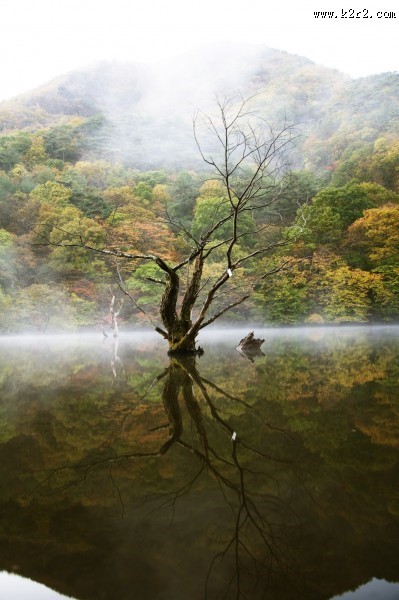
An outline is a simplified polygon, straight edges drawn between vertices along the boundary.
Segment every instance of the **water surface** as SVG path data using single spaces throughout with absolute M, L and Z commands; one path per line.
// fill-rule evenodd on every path
M 200 341 L 206 352 L 198 361 L 169 361 L 164 342 L 150 333 L 122 334 L 118 341 L 96 335 L 0 338 L 0 505 L 0 570 L 30 579 L 77 600 L 247 598 L 326 600 L 370 584 L 382 593 L 384 586 L 373 581 L 399 583 L 399 327 L 320 328 L 255 331 L 265 339 L 262 356 L 241 356 L 234 347 L 248 331 L 205 332 Z

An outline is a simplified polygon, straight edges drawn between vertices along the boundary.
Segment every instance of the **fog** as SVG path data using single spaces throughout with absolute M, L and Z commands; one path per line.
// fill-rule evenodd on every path
M 356 76 L 398 69 L 396 23 L 394 19 L 381 20 L 376 18 L 354 22 L 343 19 L 322 20 L 314 18 L 314 10 L 334 10 L 334 2 L 324 0 L 316 4 L 285 2 L 266 4 L 256 0 L 245 6 L 224 1 L 212 2 L 205 0 L 199 6 L 190 6 L 178 0 L 172 0 L 166 4 L 159 1 L 138 4 L 120 0 L 102 2 L 69 0 L 68 10 L 60 10 L 48 0 L 21 0 L 17 3 L 6 0 L 2 3 L 2 25 L 0 43 L 3 56 L 12 56 L 12 60 L 3 63 L 0 98 L 6 98 L 29 90 L 57 75 L 99 60 L 120 60 L 154 62 L 183 53 L 201 44 L 220 41 L 224 44 L 239 40 L 248 43 L 262 44 L 306 56 L 317 62 Z M 371 11 L 396 9 L 389 3 L 383 7 L 376 0 L 369 0 L 367 7 Z
M 346 338 L 363 333 L 376 339 L 380 337 L 389 338 L 395 338 L 399 336 L 399 324 L 381 325 L 366 324 L 350 325 L 300 326 L 275 327 L 256 324 L 232 324 L 210 326 L 200 331 L 197 341 L 205 346 L 216 343 L 236 347 L 241 339 L 251 331 L 255 331 L 255 336 L 266 339 L 261 349 L 267 348 L 268 340 L 281 339 L 306 339 L 316 343 L 328 338 Z M 104 337 L 101 331 L 85 330 L 68 333 L 63 332 L 41 333 L 22 332 L 10 335 L 0 335 L 0 347 L 3 351 L 12 346 L 35 349 L 45 345 L 60 349 L 75 346 L 85 347 L 95 344 L 106 347 L 111 346 L 115 343 L 127 344 L 131 346 L 156 345 L 164 346 L 167 351 L 167 344 L 159 334 L 149 328 L 137 329 L 122 328 L 118 337 Z
M 326 152 L 318 146 L 322 139 L 329 141 L 332 136 L 347 135 L 352 129 L 351 141 L 364 141 L 364 136 L 374 131 L 383 133 L 395 126 L 391 97 L 381 91 L 381 85 L 396 86 L 395 75 L 391 76 L 392 81 L 376 78 L 353 80 L 342 72 L 322 66 L 305 57 L 270 48 L 265 45 L 240 42 L 221 42 L 205 45 L 185 52 L 176 57 L 166 57 L 150 64 L 133 61 L 101 61 L 68 73 L 57 78 L 18 99 L 25 121 L 35 122 L 39 109 L 46 112 L 40 116 L 51 126 L 73 115 L 86 118 L 101 114 L 106 118 L 102 129 L 96 133 L 97 150 L 88 150 L 83 160 L 103 159 L 141 169 L 198 169 L 204 167 L 193 137 L 193 119 L 198 109 L 210 114 L 215 109 L 215 97 L 254 96 L 251 108 L 259 111 L 269 124 L 277 129 L 285 123 L 296 126 L 297 139 L 291 158 L 293 168 L 318 168 L 319 155 Z M 7 123 L 12 127 L 10 104 L 5 106 Z M 94 142 L 89 133 L 89 147 Z M 316 144 L 305 144 L 315 138 Z M 336 155 L 326 159 L 336 160 Z M 31 110 L 31 119 L 26 113 Z
M 259 92 L 264 83 L 263 78 L 257 79 L 267 69 L 267 78 L 279 78 L 278 67 L 281 60 L 280 54 L 264 47 L 241 44 L 214 44 L 185 54 L 171 60 L 165 60 L 154 65 L 146 65 L 130 63 L 101 63 L 91 71 L 82 71 L 81 76 L 85 81 L 85 95 L 91 97 L 112 126 L 112 132 L 109 136 L 107 149 L 111 156 L 135 167 L 146 168 L 170 167 L 199 168 L 203 167 L 193 135 L 193 120 L 198 110 L 209 112 L 215 110 L 215 99 L 240 96 L 248 97 Z M 309 60 L 292 57 L 293 65 L 311 65 Z M 288 99 L 281 99 L 279 110 L 288 110 Z M 277 124 L 278 119 L 274 111 L 267 115 L 272 124 Z M 80 78 L 78 73 L 65 83 L 74 86 L 73 77 Z
M 20 99 L 23 105 L 34 111 L 39 107 L 47 112 L 47 119 L 57 122 L 61 115 L 77 114 L 86 117 L 102 114 L 106 119 L 101 136 L 102 151 L 97 156 L 89 155 L 82 159 L 103 158 L 146 170 L 154 168 L 204 168 L 193 136 L 193 118 L 199 109 L 207 113 L 215 111 L 215 98 L 248 97 L 254 96 L 251 109 L 260 111 L 270 125 L 279 129 L 284 122 L 298 125 L 298 134 L 309 135 L 312 128 L 326 112 L 329 103 L 350 80 L 340 72 L 321 67 L 306 58 L 271 49 L 265 46 L 240 43 L 216 43 L 184 53 L 173 59 L 167 58 L 154 64 L 115 61 L 100 62 L 60 77 Z M 293 160 L 297 167 L 303 168 L 304 160 L 300 153 L 300 139 Z M 304 82 L 311 97 L 304 103 L 303 88 Z

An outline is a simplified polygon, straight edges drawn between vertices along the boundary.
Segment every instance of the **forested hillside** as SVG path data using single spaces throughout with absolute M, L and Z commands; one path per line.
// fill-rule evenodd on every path
M 70 73 L 34 91 L 0 105 L 0 325 L 2 332 L 35 331 L 105 325 L 112 295 L 118 295 L 118 282 L 122 279 L 130 295 L 120 299 L 121 319 L 129 326 L 141 325 L 155 318 L 162 287 L 153 282 L 163 275 L 153 263 L 116 264 L 115 259 L 79 248 L 58 247 L 64 239 L 85 241 L 95 247 L 161 255 L 165 259 L 178 260 L 187 250 L 189 229 L 199 236 L 204 225 L 225 201 L 223 188 L 211 180 L 194 142 L 191 123 L 196 106 L 211 112 L 210 93 L 254 95 L 252 106 L 272 126 L 295 125 L 295 146 L 291 155 L 292 171 L 284 175 L 274 208 L 246 217 L 255 234 L 240 242 L 245 253 L 282 237 L 287 243 L 240 273 L 250 281 L 282 260 L 288 267 L 257 287 L 254 298 L 231 314 L 234 320 L 255 320 L 267 324 L 385 321 L 399 318 L 399 75 L 391 73 L 355 80 L 299 57 L 274 50 L 248 51 L 224 48 L 223 53 L 189 57 L 175 63 L 172 71 L 158 71 L 138 65 L 99 64 L 84 71 Z M 216 252 L 207 266 L 209 279 L 215 275 L 222 259 Z M 167 216 L 185 228 L 172 227 Z

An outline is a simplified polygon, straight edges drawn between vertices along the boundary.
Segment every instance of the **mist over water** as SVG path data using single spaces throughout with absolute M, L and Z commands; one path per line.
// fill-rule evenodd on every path
M 351 339 L 357 339 L 361 337 L 377 343 L 389 339 L 394 339 L 399 336 L 399 325 L 395 324 L 383 325 L 375 325 L 307 326 L 281 327 L 266 327 L 256 324 L 248 324 L 237 327 L 226 323 L 224 326 L 213 325 L 201 330 L 197 342 L 206 349 L 222 346 L 232 349 L 236 348 L 240 340 L 250 331 L 255 331 L 255 336 L 266 339 L 262 347 L 262 352 L 268 352 L 276 341 L 295 344 L 303 342 L 310 346 L 315 346 L 338 341 L 349 344 Z M 121 327 L 118 338 L 109 337 L 105 338 L 99 330 L 83 330 L 70 333 L 58 331 L 47 333 L 39 333 L 21 332 L 11 335 L 0 335 L 0 348 L 5 354 L 8 349 L 19 348 L 34 352 L 40 349 L 50 349 L 55 352 L 65 352 L 78 348 L 82 350 L 97 347 L 99 352 L 116 344 L 121 346 L 126 345 L 139 351 L 150 349 L 157 352 L 167 351 L 167 343 L 159 334 L 148 328 L 140 329 L 130 329 Z

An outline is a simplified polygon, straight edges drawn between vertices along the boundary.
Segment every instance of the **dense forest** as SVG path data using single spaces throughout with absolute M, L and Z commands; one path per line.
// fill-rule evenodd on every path
M 238 90 L 246 97 L 253 95 L 253 107 L 272 125 L 287 123 L 295 127 L 296 136 L 291 168 L 281 179 L 281 192 L 271 207 L 245 216 L 254 233 L 241 241 L 236 252 L 254 252 L 269 242 L 273 250 L 255 263 L 249 263 L 238 275 L 242 281 L 252 281 L 260 271 L 270 271 L 276 263 L 287 267 L 258 286 L 252 298 L 229 313 L 233 322 L 255 321 L 261 324 L 380 322 L 397 320 L 399 306 L 399 75 L 390 73 L 354 80 L 302 58 L 274 50 L 263 50 L 254 57 L 241 54 L 234 73 L 224 69 L 224 60 L 197 62 L 197 86 L 186 77 L 187 65 L 179 63 L 169 78 L 134 65 L 100 64 L 84 71 L 70 73 L 37 90 L 0 105 L 0 328 L 1 332 L 43 331 L 107 325 L 111 297 L 118 297 L 120 317 L 125 326 L 142 326 L 157 317 L 161 272 L 154 263 L 117 263 L 115 259 L 79 248 L 71 249 L 56 244 L 74 236 L 96 247 L 157 254 L 175 261 L 187 251 L 186 231 L 198 234 L 225 202 L 225 190 L 211 178 L 195 147 L 191 124 L 194 104 L 207 109 L 205 79 L 213 91 L 233 97 Z M 206 278 L 215 277 L 223 258 L 215 251 L 206 266 Z M 117 285 L 122 278 L 128 294 L 122 297 Z M 278 238 L 286 241 L 281 247 L 273 244 Z M 172 227 L 171 221 L 184 224 L 184 228 Z M 42 244 L 44 236 L 51 244 Z

